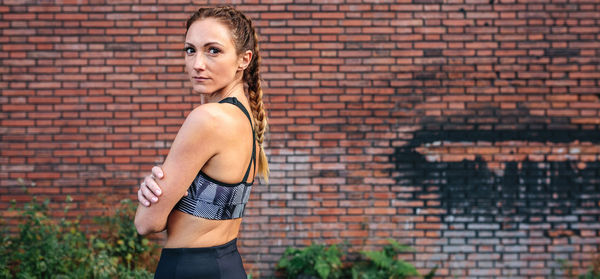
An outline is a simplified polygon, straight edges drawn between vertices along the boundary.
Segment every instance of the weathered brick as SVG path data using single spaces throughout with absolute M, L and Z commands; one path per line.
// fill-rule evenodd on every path
M 274 277 L 274 265 L 287 246 L 344 240 L 358 247 L 367 243 L 379 248 L 389 236 L 415 245 L 415 253 L 405 257 L 425 273 L 434 261 L 441 260 L 438 276 L 464 278 L 548 278 L 557 258 L 569 259 L 583 272 L 598 251 L 598 171 L 599 90 L 597 5 L 585 3 L 520 3 L 472 1 L 465 5 L 443 5 L 441 0 L 416 0 L 405 3 L 351 3 L 342 0 L 335 3 L 242 2 L 238 5 L 254 19 L 261 39 L 263 86 L 270 127 L 265 144 L 271 163 L 271 184 L 257 183 L 240 233 L 240 249 L 246 265 L 255 278 Z M 0 82 L 0 185 L 14 187 L 18 177 L 34 181 L 39 185 L 32 193 L 62 200 L 67 193 L 82 201 L 101 192 L 134 199 L 140 173 L 161 162 L 186 115 L 200 103 L 200 97 L 190 95 L 181 49 L 188 1 L 183 0 L 160 4 L 134 0 L 114 5 L 81 5 L 76 1 L 42 5 L 29 1 L 5 1 L 0 7 L 2 78 Z M 25 202 L 32 197 L 0 187 L 0 208 L 7 208 L 10 198 Z M 103 212 L 91 202 L 70 213 L 94 216 Z M 8 224 L 15 224 L 18 216 L 2 213 Z

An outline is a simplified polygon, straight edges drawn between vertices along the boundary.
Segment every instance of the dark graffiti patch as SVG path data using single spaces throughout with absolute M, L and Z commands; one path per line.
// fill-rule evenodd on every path
M 419 189 L 409 198 L 416 199 L 421 195 L 436 194 L 440 198 L 439 207 L 446 217 L 468 216 L 487 221 L 503 223 L 510 229 L 510 222 L 528 223 L 545 222 L 578 222 L 580 218 L 591 218 L 597 221 L 600 213 L 600 162 L 582 162 L 572 160 L 539 162 L 529 160 L 500 162 L 504 165 L 500 170 L 488 168 L 488 163 L 479 156 L 472 160 L 449 162 L 427 160 L 427 155 L 419 153 L 417 149 L 426 143 L 437 142 L 468 142 L 487 141 L 516 140 L 567 143 L 575 140 L 599 142 L 598 131 L 493 131 L 489 132 L 469 131 L 418 131 L 410 144 L 396 148 L 391 160 L 395 167 L 395 176 L 397 185 L 415 187 Z

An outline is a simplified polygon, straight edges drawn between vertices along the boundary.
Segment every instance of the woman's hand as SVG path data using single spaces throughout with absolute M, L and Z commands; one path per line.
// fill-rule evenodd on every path
M 151 203 L 155 203 L 158 202 L 158 198 L 162 193 L 160 188 L 157 183 L 155 179 L 163 179 L 164 175 L 161 168 L 155 165 L 152 169 L 152 174 L 145 177 L 139 188 L 138 193 L 138 201 L 143 205 L 147 207 L 151 206 Z
M 152 169 L 152 174 L 145 177 L 143 182 L 142 182 L 138 191 L 138 200 L 143 206 L 150 207 L 152 203 L 158 202 L 158 198 L 162 193 L 162 192 L 155 179 L 162 179 L 164 176 L 162 169 L 158 166 L 154 166 Z M 188 195 L 187 190 L 184 196 Z

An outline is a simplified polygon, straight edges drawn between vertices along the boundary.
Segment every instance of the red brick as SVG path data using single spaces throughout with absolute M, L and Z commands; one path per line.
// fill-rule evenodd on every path
M 81 26 L 84 27 L 101 28 L 112 27 L 115 25 L 115 21 L 111 21 L 105 20 L 104 21 L 100 20 L 88 20 L 80 22 Z
M 2 15 L 2 20 L 10 21 L 25 20 L 34 20 L 36 15 L 35 13 L 24 13 L 26 14 L 18 13 L 5 13 L 5 11 Z
M 561 252 L 583 270 L 592 261 L 598 230 L 592 223 L 598 219 L 597 202 L 584 198 L 573 208 L 555 208 L 556 199 L 545 200 L 552 215 L 530 215 L 533 224 L 518 222 L 526 230 L 513 231 L 511 222 L 487 222 L 458 212 L 451 221 L 443 192 L 446 177 L 419 179 L 426 174 L 449 174 L 464 169 L 464 163 L 476 161 L 485 177 L 473 178 L 478 181 L 501 176 L 510 162 L 521 168 L 525 159 L 540 166 L 568 161 L 584 177 L 597 160 L 600 148 L 585 139 L 555 143 L 544 140 L 471 140 L 471 130 L 501 134 L 506 130 L 517 130 L 517 139 L 523 131 L 578 134 L 596 134 L 600 124 L 598 98 L 597 35 L 596 7 L 585 3 L 549 4 L 476 1 L 465 5 L 441 5 L 441 0 L 416 0 L 411 3 L 277 3 L 273 1 L 239 5 L 254 18 L 261 39 L 263 88 L 270 126 L 265 143 L 272 173 L 270 185 L 256 182 L 240 237 L 242 256 L 257 278 L 275 277 L 274 265 L 288 245 L 309 245 L 312 241 L 330 243 L 346 240 L 356 247 L 385 245 L 388 237 L 415 244 L 416 253 L 404 256 L 424 271 L 433 259 L 444 259 L 437 275 L 444 277 L 528 275 L 543 277 L 549 274 L 544 251 Z M 29 4 L 8 0 L 0 8 L 0 27 L 2 31 L 0 122 L 0 208 L 7 208 L 9 199 L 25 200 L 32 198 L 14 190 L 18 176 L 38 183 L 32 193 L 60 199 L 66 192 L 83 201 L 102 192 L 135 199 L 135 186 L 143 173 L 163 160 L 185 116 L 202 101 L 190 91 L 181 50 L 185 20 L 194 9 L 182 0 L 161 4 L 131 1 L 117 5 L 89 6 L 70 0 L 58 6 Z M 71 215 L 99 216 L 104 210 L 92 201 L 75 208 Z M 393 162 L 399 150 L 411 151 L 410 157 Z M 421 134 L 432 133 L 433 142 L 420 143 Z M 17 215 L 3 214 L 8 224 L 16 224 Z M 444 140 L 444 133 L 458 133 L 459 140 Z M 415 169 L 418 165 L 448 167 L 442 169 Z M 491 264 L 500 256 L 505 261 L 501 267 Z M 58 217 L 62 208 L 56 203 L 53 214 Z M 569 209 L 574 221 L 560 215 Z M 532 247 L 521 251 L 522 243 Z
M 319 19 L 328 19 L 326 18 L 333 19 L 340 19 L 345 17 L 344 14 L 345 13 L 333 12 L 316 12 L 312 13 L 312 18 Z
M 88 15 L 86 14 L 81 14 L 63 13 L 57 13 L 54 15 L 54 19 L 59 20 L 71 20 L 84 21 L 88 19 Z

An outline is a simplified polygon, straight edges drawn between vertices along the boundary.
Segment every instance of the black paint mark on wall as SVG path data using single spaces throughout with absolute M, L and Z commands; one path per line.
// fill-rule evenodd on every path
M 549 48 L 544 50 L 544 54 L 545 56 L 556 57 L 567 57 L 580 56 L 582 50 L 578 49 L 560 48 Z
M 493 142 L 513 140 L 533 142 L 538 142 L 567 143 L 577 141 L 584 142 L 600 143 L 600 129 L 590 130 L 586 130 L 554 129 L 552 130 L 532 129 L 526 130 L 492 130 L 488 131 L 476 130 L 437 130 L 417 131 L 414 135 L 414 137 L 409 146 L 419 146 L 425 143 L 432 143 L 438 141 L 461 142 L 473 142 L 480 141 Z
M 600 221 L 600 162 L 587 162 L 583 164 L 574 160 L 537 162 L 527 160 L 505 162 L 502 171 L 489 169 L 486 161 L 479 157 L 474 160 L 465 160 L 458 162 L 431 162 L 426 159 L 426 155 L 418 153 L 415 149 L 426 143 L 440 141 L 469 141 L 473 142 L 484 141 L 516 140 L 544 142 L 559 142 L 588 141 L 596 143 L 600 141 L 600 131 L 547 130 L 529 131 L 418 131 L 409 145 L 396 148 L 391 160 L 395 163 L 396 184 L 403 186 L 417 186 L 421 189 L 410 198 L 415 199 L 422 194 L 438 193 L 445 216 L 472 216 L 484 221 L 495 222 L 532 223 L 549 221 L 548 216 L 561 217 L 560 221 L 578 222 L 581 214 L 586 215 L 587 221 Z

